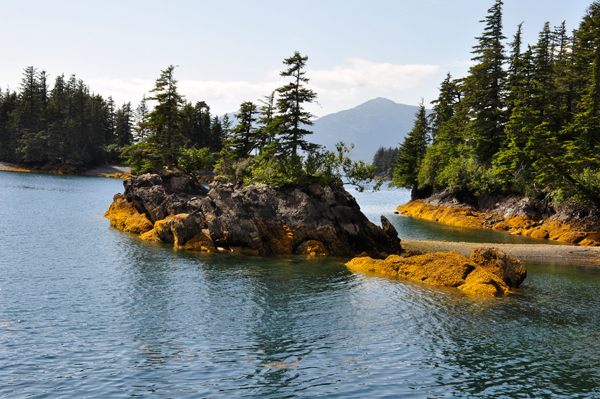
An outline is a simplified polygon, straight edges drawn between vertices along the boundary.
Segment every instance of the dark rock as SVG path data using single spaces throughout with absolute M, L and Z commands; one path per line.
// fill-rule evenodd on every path
M 302 187 L 292 185 L 277 189 L 264 185 L 242 187 L 216 181 L 210 184 L 210 191 L 194 183 L 191 178 L 180 174 L 170 173 L 162 176 L 148 174 L 124 181 L 125 190 L 124 197 L 153 222 L 157 235 L 165 242 L 173 243 L 181 247 L 195 237 L 202 237 L 203 247 L 208 236 L 215 247 L 239 251 L 241 247 L 249 253 L 274 254 L 306 253 L 345 256 L 364 253 L 374 257 L 383 257 L 402 252 L 397 231 L 386 218 L 382 217 L 382 228 L 375 225 L 364 216 L 354 198 L 340 186 L 334 187 L 322 187 L 316 184 Z

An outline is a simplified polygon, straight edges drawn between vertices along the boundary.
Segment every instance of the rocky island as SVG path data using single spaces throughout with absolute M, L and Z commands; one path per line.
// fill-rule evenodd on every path
M 117 194 L 105 215 L 110 219 L 111 225 L 122 230 L 140 234 L 142 239 L 171 243 L 182 249 L 210 252 L 229 250 L 260 255 L 279 254 L 300 254 L 350 256 L 361 254 L 382 258 L 401 252 L 401 246 L 396 229 L 383 215 L 381 228 L 367 219 L 353 197 L 340 186 L 321 186 L 316 184 L 275 188 L 262 184 L 251 185 L 246 187 L 218 181 L 211 183 L 208 189 L 196 183 L 190 177 L 172 172 L 160 174 L 147 174 L 124 180 L 124 194 Z

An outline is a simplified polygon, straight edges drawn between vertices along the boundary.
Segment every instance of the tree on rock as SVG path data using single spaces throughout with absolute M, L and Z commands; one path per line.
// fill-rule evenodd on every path
M 305 75 L 304 70 L 308 56 L 302 56 L 296 51 L 292 57 L 284 59 L 283 63 L 289 67 L 279 74 L 283 77 L 292 77 L 292 81 L 276 90 L 278 94 L 277 105 L 278 114 L 273 121 L 275 129 L 279 137 L 278 152 L 286 156 L 291 156 L 293 161 L 298 155 L 298 149 L 308 151 L 315 148 L 315 144 L 310 143 L 304 139 L 305 136 L 313 133 L 302 126 L 313 126 L 312 119 L 313 115 L 304 109 L 304 104 L 316 102 L 317 94 L 305 86 L 310 81 Z
M 177 80 L 175 80 L 173 72 L 175 67 L 171 65 L 166 70 L 162 71 L 160 76 L 156 81 L 155 88 L 149 91 L 155 95 L 147 99 L 154 100 L 158 102 L 153 111 L 149 114 L 148 121 L 146 125 L 152 134 L 149 139 L 155 146 L 156 151 L 169 170 L 173 168 L 176 153 L 177 141 L 180 137 L 180 133 L 182 118 L 180 110 L 185 103 L 182 95 L 178 94 Z

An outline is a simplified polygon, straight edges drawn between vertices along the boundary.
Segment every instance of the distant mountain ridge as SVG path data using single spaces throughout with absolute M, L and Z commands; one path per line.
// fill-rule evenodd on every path
M 355 147 L 351 155 L 352 159 L 360 159 L 371 162 L 375 153 L 380 146 L 389 147 L 398 147 L 406 135 L 413 128 L 415 114 L 420 107 L 396 103 L 391 100 L 379 97 L 368 101 L 351 109 L 324 116 L 314 121 L 312 128 L 313 134 L 307 137 L 308 141 L 326 146 L 330 150 L 334 150 L 336 142 L 343 141 L 347 144 L 353 143 Z
M 349 145 L 353 143 L 355 147 L 351 154 L 351 158 L 356 160 L 361 159 L 370 163 L 379 147 L 398 147 L 406 135 L 412 128 L 414 124 L 415 114 L 420 107 L 396 103 L 391 100 L 379 97 L 368 101 L 353 108 L 324 116 L 314 121 L 314 125 L 305 128 L 314 132 L 305 138 L 310 142 L 323 145 L 329 150 L 335 150 L 335 144 L 342 141 Z M 237 122 L 236 112 L 227 113 L 234 127 Z

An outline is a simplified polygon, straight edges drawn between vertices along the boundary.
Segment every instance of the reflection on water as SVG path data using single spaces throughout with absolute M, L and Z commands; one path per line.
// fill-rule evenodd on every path
M 122 184 L 119 180 L 0 173 L 0 228 L 5 233 L 0 240 L 0 397 L 111 397 L 159 395 L 166 397 L 329 397 L 352 398 L 376 397 L 439 398 L 473 397 L 492 398 L 586 398 L 599 396 L 600 313 L 600 269 L 555 263 L 528 263 L 528 277 L 519 295 L 498 299 L 471 296 L 450 288 L 437 288 L 413 282 L 350 273 L 342 264 L 346 259 L 310 259 L 299 256 L 266 258 L 231 254 L 204 255 L 174 250 L 170 245 L 144 243 L 134 236 L 111 229 L 101 216 Z M 398 202 L 390 192 L 388 205 L 375 205 L 359 198 L 364 209 L 387 209 Z M 57 190 L 28 190 L 18 186 L 46 186 Z

